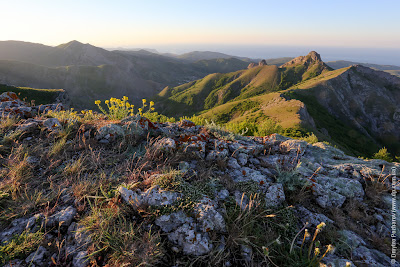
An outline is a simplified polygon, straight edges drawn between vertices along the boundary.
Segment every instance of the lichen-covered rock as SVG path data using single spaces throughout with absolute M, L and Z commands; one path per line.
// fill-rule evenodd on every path
M 346 243 L 347 246 L 351 247 L 352 250 L 360 246 L 366 246 L 366 243 L 360 236 L 353 232 L 349 230 L 340 230 L 338 233 L 342 236 L 342 240 Z
M 46 258 L 49 256 L 49 252 L 44 248 L 45 247 L 39 246 L 39 248 L 30 254 L 25 260 L 26 263 L 29 264 L 35 264 L 39 266 L 46 266 L 47 260 Z
M 84 267 L 88 266 L 89 262 L 88 257 L 88 255 L 86 251 L 80 251 L 73 257 L 72 266 L 75 267 Z
M 373 249 L 368 249 L 367 247 L 363 246 L 359 246 L 359 247 L 352 251 L 353 259 L 354 263 L 358 265 L 359 264 L 363 264 L 367 266 L 374 266 L 378 267 L 391 266 L 391 262 L 390 258 L 381 252 L 377 250 Z
M 248 142 L 242 141 L 241 142 L 237 141 L 238 142 L 232 142 L 228 144 L 229 150 L 234 155 L 238 153 L 244 153 L 244 154 L 257 156 L 258 155 L 264 150 L 264 145 L 252 142 Z
M 228 196 L 229 198 L 229 191 L 227 189 L 223 189 L 217 193 L 217 199 L 220 200 L 225 200 Z
M 39 123 L 35 121 L 29 121 L 31 122 L 27 122 L 18 126 L 16 130 L 18 131 L 25 132 L 23 133 L 31 132 L 37 129 L 38 129 Z
M 133 136 L 137 137 L 142 136 L 145 134 L 145 130 L 135 121 L 130 121 L 128 122 L 121 127 L 124 129 L 125 135 L 129 136 Z
M 49 227 L 60 226 L 58 225 L 66 227 L 70 225 L 77 212 L 77 211 L 74 207 L 70 206 L 69 206 L 55 214 L 49 217 L 48 217 L 46 222 Z
M 173 230 L 177 229 L 177 228 L 185 223 L 191 223 L 195 221 L 192 217 L 188 217 L 183 211 L 180 211 L 166 215 L 163 215 L 159 217 L 155 220 L 155 224 L 161 228 L 164 232 L 170 232 Z
M 123 137 L 124 135 L 124 130 L 120 125 L 114 124 L 109 124 L 102 127 L 97 131 L 96 138 L 97 140 L 101 140 L 104 139 L 109 141 L 113 141 L 120 137 Z
M 265 197 L 266 207 L 269 208 L 276 207 L 282 204 L 285 200 L 285 196 L 282 184 L 275 184 L 268 187 Z
M 138 189 L 138 192 L 134 192 L 125 188 L 121 186 L 118 190 L 122 198 L 134 208 L 136 209 L 142 205 L 151 205 L 158 206 L 171 205 L 180 197 L 180 193 L 168 191 L 162 189 L 158 186 L 151 187 L 151 188 L 144 192 L 140 192 Z
M 281 149 L 283 150 L 282 152 L 290 153 L 291 154 L 301 156 L 305 153 L 306 147 L 307 149 L 308 144 L 307 142 L 300 140 L 290 139 L 281 143 Z
M 20 104 L 24 104 L 24 102 L 20 100 L 16 93 L 12 92 L 5 92 L 0 95 L 0 102 L 12 101 L 16 101 L 20 103 Z
M 222 151 L 213 150 L 208 153 L 206 157 L 206 160 L 212 161 L 213 160 L 223 159 L 227 157 L 228 155 L 228 151 L 227 149 L 223 149 Z
M 297 206 L 295 210 L 295 212 L 298 216 L 303 224 L 303 225 L 308 222 L 310 226 L 314 226 L 315 227 L 321 223 L 322 222 L 331 224 L 334 222 L 326 216 L 324 214 L 314 213 L 302 206 Z
M 196 231 L 197 226 L 194 222 L 193 224 L 185 223 L 173 232 L 168 234 L 168 239 L 172 242 L 182 247 L 185 254 L 197 256 L 203 255 L 209 253 L 213 247 L 213 246 L 207 233 Z
M 9 241 L 12 237 L 16 235 L 20 235 L 24 230 L 29 230 L 33 229 L 37 222 L 39 222 L 44 216 L 41 214 L 37 214 L 27 218 L 18 218 L 13 220 L 8 228 L 0 232 L 0 243 L 5 241 Z
M 63 127 L 60 121 L 56 118 L 49 118 L 43 121 L 43 126 L 49 130 L 51 131 L 58 132 L 62 130 L 63 128 Z
M 252 260 L 253 252 L 251 247 L 247 245 L 242 245 L 240 246 L 242 258 L 248 263 L 250 263 Z
M 171 138 L 163 138 L 159 140 L 154 144 L 154 145 L 156 149 L 162 152 L 169 153 L 173 153 L 176 149 L 176 141 Z
M 241 167 L 238 163 L 236 159 L 234 158 L 229 158 L 228 163 L 227 161 L 227 166 L 232 169 L 240 169 Z
M 200 158 L 205 158 L 206 144 L 204 141 L 193 141 L 191 142 L 186 142 L 182 144 L 182 148 L 184 153 L 192 154 L 197 156 Z
M 321 176 L 317 176 L 319 177 L 315 178 L 316 182 L 321 185 L 324 189 L 328 189 L 338 193 L 348 198 L 355 198 L 361 201 L 364 195 L 364 191 L 362 186 L 360 182 L 356 180 L 345 178 L 333 178 Z
M 225 221 L 222 215 L 216 210 L 217 204 L 213 201 L 207 197 L 203 197 L 195 207 L 194 211 L 195 213 L 195 217 L 199 222 L 202 231 L 207 232 L 215 230 L 218 231 L 225 231 L 226 226 L 225 225 Z
M 313 193 L 316 197 L 316 201 L 320 206 L 324 208 L 337 207 L 341 207 L 346 199 L 346 197 L 340 194 L 328 189 L 326 189 L 322 186 L 317 183 L 313 183 Z
M 249 157 L 248 154 L 244 153 L 238 153 L 236 157 L 237 161 L 241 166 L 245 166 L 247 164 L 248 158 Z
M 193 121 L 187 120 L 186 119 L 181 121 L 180 121 L 178 125 L 180 126 L 178 127 L 192 127 L 196 126 L 195 123 L 191 122 Z

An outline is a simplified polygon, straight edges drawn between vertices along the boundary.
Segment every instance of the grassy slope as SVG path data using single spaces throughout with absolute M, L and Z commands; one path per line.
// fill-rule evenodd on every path
M 279 123 L 283 128 L 300 128 L 301 122 L 298 112 L 300 108 L 299 102 L 294 100 L 290 101 L 285 101 L 280 97 L 280 93 L 271 93 L 253 97 L 246 99 L 234 101 L 224 104 L 204 112 L 201 116 L 210 120 L 214 120 L 219 123 L 234 122 L 241 122 L 249 120 L 255 120 L 256 122 L 260 122 L 266 118 L 270 118 Z M 274 105 L 270 105 L 272 102 L 279 103 Z M 278 102 L 276 99 L 283 100 Z
M 28 102 L 35 101 L 35 104 L 45 104 L 54 103 L 57 97 L 60 93 L 64 91 L 65 90 L 59 89 L 38 89 L 26 87 L 17 87 L 4 85 L 0 84 L 0 94 L 6 92 L 10 91 L 14 92 L 22 99 Z
M 325 71 L 324 65 L 318 64 L 312 64 L 309 66 L 300 65 L 296 66 L 289 66 L 285 68 L 279 68 L 275 65 L 259 66 L 249 69 L 223 74 L 215 73 L 209 75 L 202 79 L 176 87 L 170 88 L 165 88 L 158 96 L 156 100 L 164 110 L 163 113 L 174 116 L 189 115 L 204 111 L 226 103 L 232 101 L 249 98 L 255 96 L 278 91 L 285 89 L 301 81 L 309 79 L 316 76 Z
M 357 155 L 370 156 L 378 150 L 378 146 L 363 134 L 334 117 L 319 103 L 313 95 L 313 92 L 322 86 L 325 81 L 335 78 L 348 70 L 348 67 L 343 69 L 325 72 L 319 76 L 299 83 L 281 92 L 287 97 L 292 100 L 285 101 L 280 97 L 281 93 L 275 92 L 229 102 L 202 112 L 201 116 L 209 120 L 213 120 L 219 123 L 253 121 L 257 123 L 261 122 L 266 118 L 270 118 L 277 122 L 284 128 L 289 128 L 307 131 L 312 131 L 318 136 L 320 140 L 326 140 L 338 146 L 350 154 Z M 301 119 L 299 113 L 301 102 L 305 104 L 309 113 L 313 118 L 316 124 L 317 129 L 311 129 L 304 124 Z M 322 134 L 326 129 L 330 136 Z

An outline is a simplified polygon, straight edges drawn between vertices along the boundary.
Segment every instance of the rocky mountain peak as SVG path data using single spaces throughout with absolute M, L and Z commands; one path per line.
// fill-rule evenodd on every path
M 262 60 L 258 63 L 258 66 L 263 66 L 267 65 L 266 59 L 265 61 L 264 59 Z
M 259 62 L 258 64 L 254 62 L 250 63 L 247 68 L 248 69 L 249 69 L 259 66 L 264 66 L 268 65 L 265 59 L 264 59 L 260 61 Z
M 305 56 L 301 56 L 297 57 L 286 63 L 280 66 L 283 67 L 290 67 L 290 66 L 303 64 L 308 66 L 310 65 L 319 64 L 323 64 L 325 65 L 323 61 L 321 59 L 320 54 L 314 51 L 312 51 Z
M 306 57 L 310 57 L 313 61 L 322 61 L 320 55 L 320 54 L 315 51 L 311 51 Z
M 247 68 L 248 69 L 249 69 L 253 68 L 257 66 L 257 65 L 258 64 L 253 62 L 249 64 Z

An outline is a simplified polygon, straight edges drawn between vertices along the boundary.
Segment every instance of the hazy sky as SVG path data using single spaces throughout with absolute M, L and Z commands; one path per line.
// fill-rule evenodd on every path
M 147 47 L 162 48 L 173 47 L 194 48 L 199 47 L 210 50 L 214 47 L 264 45 L 298 47 L 350 47 L 392 49 L 400 49 L 400 0 L 380 0 L 312 1 L 288 0 L 284 1 L 252 0 L 241 1 L 231 0 L 203 0 L 199 1 L 185 0 L 144 0 L 140 1 L 128 0 L 71 0 L 67 1 L 59 0 L 0 0 L 1 13 L 0 18 L 0 40 L 20 40 L 55 45 L 73 40 L 104 47 Z

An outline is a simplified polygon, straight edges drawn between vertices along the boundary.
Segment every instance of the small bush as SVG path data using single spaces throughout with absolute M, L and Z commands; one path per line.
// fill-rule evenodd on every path
M 145 112 L 147 113 L 143 113 L 143 116 L 149 119 L 150 121 L 155 122 L 163 123 L 170 122 L 172 123 L 176 121 L 175 118 L 171 117 L 168 117 L 162 114 L 160 114 L 157 112 Z
M 376 159 L 380 159 L 384 160 L 388 162 L 392 162 L 393 160 L 392 156 L 391 155 L 388 151 L 386 147 L 382 147 L 384 148 L 381 148 L 378 152 L 374 154 L 373 158 Z
M 306 137 L 301 138 L 301 140 L 303 140 L 307 142 L 307 143 L 314 144 L 318 142 L 318 140 L 317 136 L 313 133 L 308 133 L 308 136 Z
M 298 167 L 300 167 L 300 164 L 298 164 L 295 169 L 291 170 L 284 170 L 281 168 L 277 166 L 277 171 L 278 173 L 276 177 L 276 182 L 281 183 L 283 186 L 285 190 L 292 192 L 298 190 L 307 185 L 307 181 L 303 180 L 300 179 L 297 170 Z
M 15 236 L 8 242 L 0 247 L 0 264 L 6 264 L 10 261 L 17 258 L 24 258 L 37 249 L 44 239 L 44 233 L 39 231 L 35 233 L 29 233 L 28 231 L 24 231 L 22 234 Z

